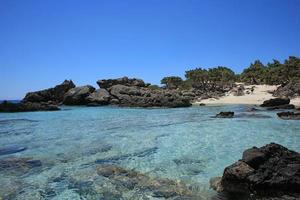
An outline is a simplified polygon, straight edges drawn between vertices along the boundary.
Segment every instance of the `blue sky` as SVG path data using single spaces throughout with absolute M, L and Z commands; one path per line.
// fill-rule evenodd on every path
M 294 0 L 166 0 L 86 0 L 0 0 L 0 99 L 21 99 L 27 92 L 50 87 L 61 82 L 65 79 L 71 79 L 78 85 L 91 84 L 95 86 L 96 80 L 104 78 L 113 78 L 126 75 L 130 77 L 138 77 L 155 84 L 159 83 L 162 77 L 170 75 L 178 75 L 183 77 L 185 70 L 197 67 L 228 66 L 236 72 L 240 72 L 257 58 L 266 63 L 274 58 L 282 60 L 291 55 L 300 56 L 300 0 Z

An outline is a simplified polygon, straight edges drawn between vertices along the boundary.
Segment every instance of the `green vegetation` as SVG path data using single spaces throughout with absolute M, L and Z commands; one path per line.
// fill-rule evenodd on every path
M 289 58 L 284 61 L 284 63 L 281 63 L 277 60 L 273 60 L 273 62 L 269 63 L 265 66 L 258 60 L 251 64 L 248 68 L 244 70 L 240 77 L 240 81 L 251 84 L 267 84 L 271 85 L 276 84 L 278 85 L 283 84 L 283 85 L 293 80 L 300 80 L 300 59 L 296 57 L 292 56 L 289 57 Z
M 181 77 L 175 76 L 165 77 L 161 80 L 161 84 L 164 84 L 166 88 L 171 89 L 187 89 L 194 88 L 200 90 L 207 91 L 224 90 L 228 87 L 232 86 L 233 83 L 237 81 L 242 82 L 249 84 L 262 84 L 277 85 L 281 84 L 284 85 L 293 80 L 300 80 L 300 58 L 291 56 L 283 62 L 285 63 L 281 63 L 277 60 L 274 60 L 266 65 L 264 65 L 261 61 L 257 60 L 250 64 L 250 66 L 244 70 L 241 74 L 236 74 L 229 68 L 221 66 L 206 69 L 202 68 L 196 68 L 185 72 L 185 81 Z

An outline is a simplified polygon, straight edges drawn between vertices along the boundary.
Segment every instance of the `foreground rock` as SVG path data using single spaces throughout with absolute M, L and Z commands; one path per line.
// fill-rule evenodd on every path
M 282 119 L 287 120 L 300 120 L 300 112 L 296 113 L 292 112 L 279 112 L 281 113 L 277 113 L 277 116 Z
M 24 112 L 43 111 L 57 111 L 61 109 L 55 105 L 50 104 L 46 103 L 29 102 L 13 103 L 12 103 L 5 101 L 4 102 L 0 104 L 0 112 Z
M 259 106 L 263 107 L 272 107 L 279 106 L 288 105 L 290 103 L 290 99 L 288 98 L 273 98 L 275 99 L 271 99 L 264 101 L 262 105 Z
M 88 102 L 86 98 L 95 91 L 95 88 L 89 85 L 85 85 L 87 86 L 76 87 L 71 89 L 64 95 L 63 100 L 63 104 L 68 105 L 86 105 Z
M 58 85 L 53 88 L 51 88 L 39 91 L 34 92 L 30 92 L 26 94 L 25 99 L 24 97 L 23 102 L 36 102 L 40 103 L 43 102 L 47 102 L 51 101 L 57 104 L 63 101 L 63 98 L 65 94 L 66 93 L 71 89 L 75 87 L 75 84 L 70 80 L 65 80 L 63 83 Z
M 130 191 L 138 191 L 143 194 L 147 194 L 148 197 L 151 196 L 155 198 L 176 199 L 197 199 L 192 197 L 192 191 L 184 184 L 180 182 L 167 179 L 157 179 L 149 177 L 145 175 L 132 170 L 128 170 L 117 166 L 111 165 L 100 165 L 97 169 L 98 175 L 102 176 L 110 180 L 111 184 L 115 185 L 117 189 L 123 192 L 127 190 Z
M 221 112 L 215 116 L 217 117 L 215 118 L 232 118 L 234 116 L 234 112 Z
M 248 196 L 248 199 L 259 199 L 270 199 L 274 198 L 285 199 L 295 199 L 300 198 L 300 154 L 290 150 L 278 144 L 272 143 L 260 148 L 254 147 L 245 151 L 241 160 L 228 167 L 225 168 L 223 176 L 220 180 L 214 178 L 211 182 L 213 188 L 218 190 L 218 192 L 228 193 L 229 195 L 242 196 Z

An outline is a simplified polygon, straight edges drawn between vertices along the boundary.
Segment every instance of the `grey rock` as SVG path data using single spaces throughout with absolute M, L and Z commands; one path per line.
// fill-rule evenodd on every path
M 115 85 L 133 86 L 142 87 L 146 87 L 147 85 L 143 80 L 134 78 L 131 79 L 125 76 L 125 77 L 114 79 L 106 79 L 98 80 L 97 83 L 98 84 L 100 88 L 107 89 Z
M 107 90 L 103 89 L 98 89 L 100 90 L 97 90 L 92 93 L 88 96 L 87 95 L 86 100 L 91 106 L 91 104 L 98 105 L 105 105 L 109 104 L 109 102 L 111 98 L 111 96 Z
M 84 105 L 88 103 L 87 99 L 86 99 L 89 95 L 95 91 L 95 88 L 89 85 L 85 85 L 87 86 L 76 87 L 69 90 L 64 96 L 63 103 L 66 105 Z

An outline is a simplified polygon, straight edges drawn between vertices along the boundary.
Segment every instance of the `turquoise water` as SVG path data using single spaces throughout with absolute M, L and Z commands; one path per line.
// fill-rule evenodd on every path
M 0 113 L 0 148 L 27 148 L 19 152 L 0 155 L 0 161 L 9 158 L 29 158 L 41 161 L 42 165 L 25 172 L 15 172 L 20 169 L 2 169 L 0 164 L 0 198 L 5 199 L 158 199 L 145 194 L 145 191 L 126 191 L 119 193 L 117 197 L 105 197 L 102 193 L 109 191 L 113 193 L 116 189 L 111 185 L 111 181 L 96 174 L 96 167 L 103 164 L 110 164 L 137 171 L 151 178 L 168 179 L 180 181 L 190 187 L 200 199 L 208 199 L 215 193 L 209 189 L 209 178 L 217 176 L 221 176 L 224 168 L 240 158 L 244 149 L 254 146 L 260 146 L 272 142 L 276 142 L 296 151 L 300 151 L 300 121 L 288 121 L 277 119 L 276 112 L 268 111 L 246 112 L 247 106 L 234 106 L 214 106 L 168 109 L 135 109 L 104 107 L 64 107 L 61 112 Z M 231 119 L 219 119 L 211 117 L 221 111 L 234 111 L 237 116 Z M 70 187 L 75 183 L 80 183 L 81 187 Z

